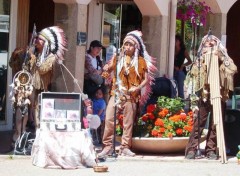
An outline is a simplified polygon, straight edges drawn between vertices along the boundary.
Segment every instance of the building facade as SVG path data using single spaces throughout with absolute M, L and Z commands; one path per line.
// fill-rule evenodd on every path
M 119 47 L 122 39 L 126 33 L 131 30 L 138 29 L 142 30 L 144 42 L 150 54 L 157 58 L 158 76 L 168 75 L 171 79 L 173 75 L 173 66 L 176 20 L 176 16 L 177 0 L 40 0 L 0 0 L 0 26 L 6 26 L 1 28 L 1 36 L 4 40 L 1 39 L 1 48 L 0 63 L 6 66 L 6 78 L 7 82 L 5 87 L 1 85 L 3 94 L 1 98 L 1 102 L 5 101 L 6 105 L 2 106 L 0 123 L 0 131 L 12 129 L 13 122 L 13 118 L 9 96 L 10 90 L 9 86 L 12 81 L 11 69 L 8 65 L 9 58 L 16 47 L 22 47 L 28 45 L 29 36 L 35 23 L 37 27 L 37 31 L 49 26 L 57 25 L 64 29 L 68 42 L 68 50 L 65 55 L 65 59 L 64 63 L 78 81 L 81 87 L 83 87 L 84 63 L 85 53 L 91 41 L 96 39 L 101 41 L 108 48 L 103 53 L 103 58 L 108 59 L 108 56 L 115 51 L 114 48 Z M 213 34 L 219 38 L 226 42 L 229 54 L 234 60 L 238 66 L 240 64 L 238 58 L 240 54 L 238 49 L 240 40 L 240 24 L 235 17 L 239 12 L 240 6 L 240 2 L 236 0 L 205 0 L 206 4 L 211 7 L 213 13 L 208 16 L 206 31 L 211 27 Z M 52 91 L 63 92 L 79 92 L 78 88 L 67 71 L 63 70 L 63 74 L 57 65 L 54 71 L 52 86 Z M 238 83 L 240 80 L 236 78 L 235 83 Z M 63 86 L 65 81 L 68 89 Z

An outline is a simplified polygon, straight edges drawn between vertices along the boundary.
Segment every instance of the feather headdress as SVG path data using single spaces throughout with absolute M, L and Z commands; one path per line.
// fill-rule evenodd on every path
M 60 27 L 56 26 L 51 26 L 53 27 L 48 27 L 44 29 L 39 33 L 38 37 L 45 41 L 43 51 L 41 57 L 41 62 L 43 62 L 46 55 L 50 54 L 51 53 L 55 55 L 59 63 L 62 63 L 62 60 L 64 60 L 63 56 L 65 51 L 67 50 L 66 47 L 67 41 L 66 43 L 66 38 L 64 32 Z

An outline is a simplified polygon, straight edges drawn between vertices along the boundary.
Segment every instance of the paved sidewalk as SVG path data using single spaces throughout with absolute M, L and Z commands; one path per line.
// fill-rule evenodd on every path
M 221 164 L 219 160 L 208 160 L 204 158 L 203 159 L 187 160 L 181 155 L 143 155 L 139 154 L 135 157 L 125 157 L 119 156 L 116 158 L 109 158 L 104 162 L 97 163 L 100 165 L 105 165 L 109 167 L 108 172 L 102 173 L 98 173 L 94 172 L 92 168 L 87 168 L 83 167 L 78 169 L 69 170 L 57 169 L 46 169 L 37 167 L 32 165 L 31 156 L 20 156 L 4 155 L 0 155 L 0 176 L 45 176 L 43 175 L 52 176 L 90 176 L 99 175 L 122 176 L 143 176 L 147 175 L 152 176 L 157 176 L 161 175 L 166 176 L 228 176 L 239 176 L 240 169 L 240 165 L 238 165 L 236 157 L 230 157 L 228 160 L 228 164 Z

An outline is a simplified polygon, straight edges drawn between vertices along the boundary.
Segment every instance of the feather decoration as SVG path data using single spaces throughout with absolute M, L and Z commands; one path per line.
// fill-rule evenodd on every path
M 49 27 L 42 30 L 39 35 L 43 36 L 46 42 L 47 42 L 48 48 L 48 52 L 45 54 L 50 54 L 48 53 L 50 52 L 54 54 L 56 57 L 58 63 L 62 63 L 62 60 L 64 60 L 64 54 L 66 50 L 67 52 L 67 43 L 66 38 L 64 32 L 60 27 L 56 26 L 51 26 L 53 27 Z

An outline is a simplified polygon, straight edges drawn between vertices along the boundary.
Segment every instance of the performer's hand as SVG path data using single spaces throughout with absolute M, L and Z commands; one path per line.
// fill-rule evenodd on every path
M 104 65 L 103 69 L 104 71 L 108 71 L 113 65 L 113 60 L 115 59 L 112 59 L 114 58 L 110 59 L 108 63 Z
M 104 65 L 103 69 L 104 71 L 108 71 L 109 67 L 109 65 L 107 64 L 105 65 Z
M 132 86 L 134 87 L 132 87 L 127 91 L 131 92 L 135 92 L 140 90 L 140 87 Z

